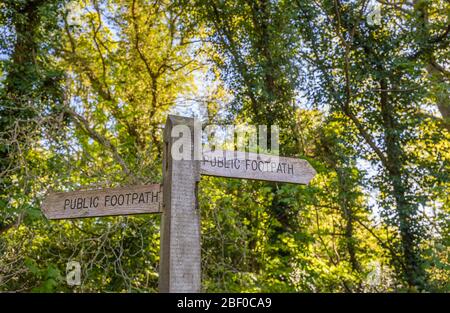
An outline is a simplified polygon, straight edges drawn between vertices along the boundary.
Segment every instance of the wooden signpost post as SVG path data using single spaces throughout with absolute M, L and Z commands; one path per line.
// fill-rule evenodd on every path
M 238 178 L 304 184 L 308 184 L 316 173 L 312 166 L 305 160 L 261 154 L 226 151 L 211 151 L 203 152 L 198 160 L 196 146 L 200 143 L 199 139 L 193 118 L 169 116 L 164 131 L 164 154 L 162 167 L 163 184 L 132 186 L 120 188 L 54 193 L 50 193 L 42 203 L 43 214 L 49 219 L 63 219 L 151 213 L 162 213 L 159 285 L 160 292 L 201 292 L 201 259 L 200 216 L 197 199 L 198 183 L 202 175 Z M 183 157 L 174 157 L 174 153 Z
M 201 286 L 201 271 L 200 220 L 197 199 L 197 186 L 200 179 L 198 162 L 194 160 L 194 119 L 173 116 L 169 116 L 164 129 L 163 177 L 164 195 L 161 235 L 159 292 L 200 292 Z M 175 126 L 186 125 L 184 134 L 173 133 Z M 182 153 L 186 159 L 177 160 L 173 159 L 173 153 Z M 175 140 L 183 145 L 183 149 L 189 149 L 186 151 L 176 151 Z

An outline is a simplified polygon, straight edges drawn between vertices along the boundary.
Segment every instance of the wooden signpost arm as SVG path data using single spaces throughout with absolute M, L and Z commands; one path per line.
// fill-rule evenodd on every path
M 194 119 L 175 116 L 169 116 L 164 130 L 163 187 L 163 212 L 161 224 L 161 236 L 159 292 L 201 292 L 201 268 L 200 223 L 197 200 L 197 185 L 200 179 L 199 162 L 194 160 L 194 139 Z M 184 143 L 183 148 L 190 151 L 182 151 L 184 156 L 189 155 L 189 159 L 174 159 L 172 149 L 178 149 L 180 141 Z M 184 125 L 181 130 L 189 130 L 189 132 L 180 133 L 178 128 L 174 130 L 177 125 Z

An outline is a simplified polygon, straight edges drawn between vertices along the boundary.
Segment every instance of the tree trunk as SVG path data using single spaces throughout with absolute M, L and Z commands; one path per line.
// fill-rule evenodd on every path
M 351 191 L 351 187 L 348 183 L 348 175 L 344 168 L 335 168 L 337 174 L 338 180 L 338 191 L 339 205 L 341 209 L 342 218 L 345 220 L 345 228 L 344 230 L 345 242 L 349 258 L 349 261 L 354 272 L 360 272 L 361 268 L 356 256 L 356 245 L 354 235 L 354 211 L 351 204 L 356 199 L 349 199 L 348 195 Z
M 418 246 L 420 239 L 417 232 L 416 225 L 416 217 L 417 205 L 407 200 L 407 181 L 403 169 L 405 162 L 404 152 L 401 147 L 400 138 L 400 130 L 396 120 L 396 114 L 388 95 L 388 85 L 386 79 L 380 79 L 380 99 L 382 118 L 384 129 L 384 137 L 386 149 L 388 180 L 392 188 L 392 194 L 395 203 L 401 242 L 404 277 L 410 289 L 417 287 L 422 288 L 424 284 L 425 275 Z

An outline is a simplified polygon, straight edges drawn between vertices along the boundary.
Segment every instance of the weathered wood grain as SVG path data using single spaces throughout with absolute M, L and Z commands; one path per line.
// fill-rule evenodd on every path
M 159 287 L 159 292 L 201 292 L 201 257 L 200 234 L 200 220 L 197 199 L 197 185 L 200 177 L 198 161 L 193 161 L 194 150 L 193 145 L 193 119 L 173 116 L 169 116 L 164 130 L 164 152 L 163 167 L 164 205 L 161 230 L 160 268 Z M 190 145 L 188 154 L 192 160 L 173 160 L 171 152 L 173 143 L 178 138 L 171 138 L 172 128 L 177 125 L 187 125 L 191 132 Z
M 50 193 L 44 200 L 41 206 L 44 215 L 49 219 L 68 219 L 90 217 L 152 213 L 161 213 L 163 196 L 162 193 L 162 186 L 159 184 L 141 185 L 117 188 L 63 192 Z
M 262 154 L 217 150 L 212 152 L 210 151 L 203 152 L 203 158 L 200 164 L 200 174 L 205 175 L 227 177 L 260 180 L 292 183 L 299 184 L 308 184 L 311 179 L 316 175 L 316 171 L 306 160 L 295 158 L 281 157 Z

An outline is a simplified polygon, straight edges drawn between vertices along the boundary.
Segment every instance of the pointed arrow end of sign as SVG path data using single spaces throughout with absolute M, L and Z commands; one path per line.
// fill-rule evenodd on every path
M 50 219 L 49 212 L 49 198 L 51 197 L 51 193 L 49 196 L 48 194 L 42 202 L 41 205 L 41 210 L 44 216 L 48 219 Z

